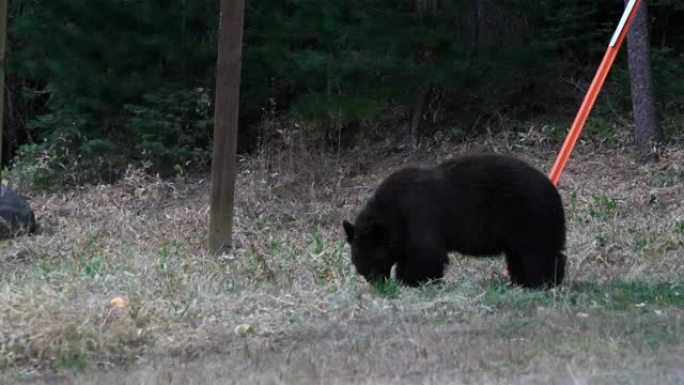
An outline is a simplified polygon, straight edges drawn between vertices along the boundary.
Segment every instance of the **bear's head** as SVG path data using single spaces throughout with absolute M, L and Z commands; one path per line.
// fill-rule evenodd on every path
M 346 234 L 346 238 L 351 247 L 351 259 L 358 273 L 364 277 L 368 282 L 373 283 L 379 280 L 390 278 L 391 269 L 395 261 L 392 255 L 390 245 L 390 236 L 388 227 L 383 223 L 376 221 L 359 222 L 355 225 L 344 219 L 343 227 Z

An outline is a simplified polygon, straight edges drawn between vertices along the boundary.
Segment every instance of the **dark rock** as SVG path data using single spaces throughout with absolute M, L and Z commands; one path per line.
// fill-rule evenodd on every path
M 36 228 L 36 223 L 34 214 L 29 204 L 25 198 L 8 188 L 0 185 L 0 240 L 6 239 L 17 236 L 35 232 Z

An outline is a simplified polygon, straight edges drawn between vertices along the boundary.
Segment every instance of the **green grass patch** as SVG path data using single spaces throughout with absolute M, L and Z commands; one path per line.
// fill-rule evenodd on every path
M 423 300 L 434 300 L 440 296 L 444 293 L 451 292 L 460 292 L 459 288 L 443 285 L 434 285 L 430 284 L 426 285 L 420 287 L 419 298 Z
M 602 194 L 592 196 L 592 202 L 588 205 L 587 212 L 590 217 L 600 221 L 607 221 L 615 218 L 620 215 L 621 209 L 619 202 L 615 199 Z
M 100 270 L 102 265 L 101 260 L 99 257 L 94 257 L 91 261 L 84 266 L 83 271 L 85 275 L 89 278 L 95 278 Z
M 684 283 L 652 283 L 633 281 L 614 280 L 603 283 L 593 282 L 573 282 L 566 286 L 547 291 L 538 291 L 514 289 L 502 283 L 498 283 L 490 287 L 482 298 L 484 304 L 503 310 L 527 312 L 533 311 L 538 307 L 565 307 L 608 310 L 613 311 L 623 311 L 632 309 L 651 310 L 664 307 L 684 308 Z
M 675 223 L 676 232 L 677 231 L 680 235 L 684 235 L 684 220 L 680 220 Z
M 659 170 L 651 172 L 652 184 L 657 187 L 667 187 L 681 185 L 684 181 L 684 172 L 680 171 L 673 170 L 669 170 L 661 171 Z
M 400 289 L 400 284 L 396 280 L 390 279 L 384 279 L 373 283 L 373 286 L 377 293 L 384 297 L 389 298 L 395 298 L 398 296 Z
M 70 354 L 66 353 L 59 356 L 55 364 L 58 369 L 62 371 L 71 372 L 83 372 L 87 369 L 88 365 L 85 355 L 79 352 Z

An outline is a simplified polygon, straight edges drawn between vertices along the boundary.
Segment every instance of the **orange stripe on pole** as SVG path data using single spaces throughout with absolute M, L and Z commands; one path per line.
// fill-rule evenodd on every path
M 617 28 L 600 65 L 579 110 L 553 167 L 549 177 L 554 185 L 557 185 L 560 176 L 577 141 L 587 119 L 613 63 L 622 43 L 628 32 L 630 26 L 635 15 L 638 10 L 641 0 L 632 0 L 626 7 L 621 20 Z

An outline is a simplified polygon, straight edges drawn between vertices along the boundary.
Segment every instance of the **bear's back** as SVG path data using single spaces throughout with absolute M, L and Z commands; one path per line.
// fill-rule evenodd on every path
M 436 202 L 443 207 L 442 226 L 448 227 L 455 238 L 454 243 L 476 247 L 486 243 L 496 250 L 513 242 L 513 239 L 528 239 L 533 232 L 539 237 L 549 237 L 548 242 L 559 245 L 565 245 L 565 221 L 561 198 L 557 190 L 548 177 L 532 166 L 515 157 L 491 154 L 462 156 L 438 165 L 443 188 Z M 453 222 L 454 216 L 468 224 L 467 230 L 463 231 L 463 226 Z
M 541 198 L 548 195 L 557 195 L 556 189 L 548 178 L 535 168 L 515 157 L 491 154 L 466 155 L 442 163 L 435 167 L 444 188 L 453 192 L 471 191 L 481 196 L 508 203 L 519 200 L 530 201 L 534 198 Z
M 362 222 L 369 220 L 378 220 L 389 225 L 395 240 L 404 239 L 416 230 L 426 231 L 436 235 L 441 234 L 451 249 L 473 254 L 496 252 L 516 238 L 528 238 L 531 232 L 556 238 L 548 240 L 555 244 L 565 244 L 565 223 L 561 200 L 557 190 L 546 176 L 528 164 L 514 157 L 494 154 L 463 155 L 430 168 L 406 168 L 393 173 L 382 182 L 358 218 Z

